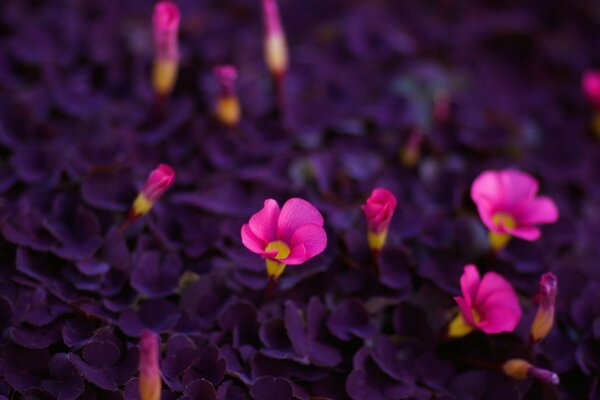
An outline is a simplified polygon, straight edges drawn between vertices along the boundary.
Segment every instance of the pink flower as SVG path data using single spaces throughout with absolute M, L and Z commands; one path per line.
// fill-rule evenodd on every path
M 458 337 L 466 335 L 474 329 L 478 329 L 490 334 L 505 332 L 512 332 L 516 327 L 521 317 L 521 309 L 515 292 L 511 284 L 495 272 L 487 272 L 482 279 L 475 265 L 466 265 L 460 280 L 463 297 L 454 297 L 459 307 L 460 314 L 450 325 L 449 336 Z
M 162 385 L 159 366 L 159 338 L 153 331 L 144 330 L 141 335 L 139 344 L 140 348 L 139 375 L 139 391 L 141 400 L 160 400 L 161 394 L 161 389 Z
M 161 1 L 155 5 L 153 17 L 153 24 L 155 47 L 157 57 L 163 59 L 174 59 L 178 58 L 178 50 L 177 37 L 180 20 L 180 14 L 178 6 L 174 3 L 170 1 Z
M 531 328 L 531 338 L 534 343 L 538 342 L 547 336 L 553 326 L 554 320 L 555 306 L 557 290 L 557 279 L 555 275 L 549 272 L 542 275 L 540 280 L 538 294 L 539 307 L 535 318 Z
M 397 205 L 396 197 L 388 190 L 384 188 L 377 188 L 372 191 L 371 196 L 367 199 L 366 203 L 361 206 L 367 220 L 368 228 L 368 239 L 371 249 L 376 250 L 380 250 L 384 245 L 387 235 L 388 227 Z
M 321 253 L 327 247 L 327 237 L 323 227 L 324 221 L 322 215 L 313 205 L 303 199 L 293 198 L 287 201 L 281 209 L 276 201 L 272 199 L 265 200 L 263 208 L 251 217 L 249 223 L 242 226 L 241 232 L 242 242 L 249 250 L 260 255 L 267 260 L 267 269 L 269 276 L 276 278 L 280 276 L 286 265 L 298 265 Z
M 140 215 L 148 213 L 154 204 L 175 181 L 175 172 L 171 167 L 165 164 L 160 164 L 156 169 L 151 172 L 145 185 L 141 193 L 135 199 L 132 209 L 132 214 L 136 217 Z
M 582 87 L 583 91 L 588 98 L 596 109 L 600 111 L 600 70 L 588 70 L 583 73 L 582 79 Z
M 558 218 L 559 213 L 555 204 L 550 198 L 543 196 L 536 196 L 539 186 L 537 180 L 529 175 L 519 171 L 513 170 L 492 171 L 488 170 L 479 175 L 472 184 L 471 197 L 476 204 L 481 218 L 484 223 L 491 231 L 490 240 L 492 247 L 497 250 L 505 246 L 511 235 L 530 241 L 537 240 L 541 234 L 539 228 L 535 225 L 555 222 Z

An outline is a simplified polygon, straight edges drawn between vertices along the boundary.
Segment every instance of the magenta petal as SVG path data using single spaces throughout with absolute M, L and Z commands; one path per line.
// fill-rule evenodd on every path
M 530 225 L 547 223 L 551 223 L 557 221 L 559 216 L 558 210 L 554 201 L 547 197 L 541 196 L 530 202 L 519 211 L 518 218 L 518 225 Z
M 480 201 L 486 201 L 488 205 L 492 206 L 492 208 L 499 208 L 503 206 L 504 202 L 504 188 L 500 178 L 500 174 L 495 171 L 485 171 L 476 178 L 471 187 L 471 198 L 478 206 Z
M 514 229 L 505 229 L 506 232 L 516 237 L 526 240 L 531 241 L 535 241 L 540 237 L 541 233 L 540 229 L 536 227 L 532 226 L 520 226 Z
M 306 247 L 302 244 L 298 244 L 298 245 L 292 248 L 289 256 L 281 261 L 287 264 L 292 265 L 298 265 L 303 263 L 309 259 L 307 255 Z
M 485 304 L 485 303 L 490 296 L 500 293 L 507 293 L 516 300 L 516 295 L 510 283 L 500 275 L 494 272 L 487 272 L 481 281 L 477 295 L 473 300 L 478 307 Z
M 467 301 L 461 297 L 456 297 L 454 298 L 458 305 L 459 309 L 460 312 L 464 320 L 469 324 L 474 326 L 475 322 L 473 316 L 473 312 L 471 307 Z
M 294 260 L 297 256 L 295 252 L 299 255 L 303 252 L 305 257 L 304 261 L 313 257 L 323 252 L 327 244 L 327 238 L 326 233 L 322 226 L 315 224 L 307 224 L 300 227 L 295 231 L 290 240 L 291 250 L 290 256 L 288 258 Z M 286 262 L 291 264 L 288 260 Z M 300 248 L 302 245 L 303 249 Z
M 504 332 L 513 332 L 521 318 L 521 312 L 520 308 L 506 307 L 500 305 L 488 310 L 481 323 L 477 324 L 477 327 L 488 334 L 494 334 Z
M 255 235 L 250 228 L 248 224 L 244 224 L 242 227 L 241 232 L 242 243 L 251 251 L 258 254 L 262 254 L 267 243 L 266 243 Z
M 264 201 L 264 205 L 262 209 L 251 217 L 249 222 L 249 226 L 253 233 L 259 238 L 268 243 L 272 241 L 276 240 L 276 233 L 278 220 L 280 213 L 280 209 L 278 203 L 272 199 L 268 199 Z
M 518 209 L 523 203 L 531 201 L 535 196 L 538 191 L 539 187 L 537 180 L 529 175 L 519 171 L 513 170 L 505 170 L 500 172 L 500 176 L 501 184 L 504 190 L 504 206 L 507 211 Z
M 292 198 L 285 203 L 282 208 L 279 217 L 279 221 L 277 231 L 277 235 L 278 239 L 288 242 L 296 230 L 301 226 L 307 224 L 315 224 L 323 227 L 324 219 L 318 210 L 311 203 L 299 198 Z
M 460 282 L 463 295 L 468 304 L 472 304 L 475 300 L 477 296 L 478 291 L 480 284 L 480 275 L 475 265 L 470 264 L 464 267 L 464 271 L 460 279 Z

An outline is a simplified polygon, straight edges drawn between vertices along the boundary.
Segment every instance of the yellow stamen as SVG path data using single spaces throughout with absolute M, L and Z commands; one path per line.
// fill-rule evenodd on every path
M 224 124 L 228 126 L 234 126 L 238 124 L 240 120 L 241 113 L 239 104 L 238 99 L 234 96 L 227 96 L 219 98 L 216 110 L 218 119 Z
M 154 64 L 153 75 L 153 87 L 156 93 L 163 95 L 169 94 L 172 90 L 176 81 L 178 69 L 178 60 L 172 60 L 156 59 Z
M 265 55 L 267 67 L 273 74 L 280 75 L 284 74 L 286 72 L 288 65 L 288 56 L 286 40 L 283 34 L 268 34 L 265 40 Z
M 371 231 L 368 232 L 368 238 L 367 236 L 369 246 L 371 250 L 378 251 L 382 249 L 385 243 L 387 236 L 387 229 L 380 233 L 376 233 Z
M 491 231 L 489 233 L 489 242 L 490 246 L 494 251 L 498 251 L 504 248 L 508 243 L 511 237 L 511 235 L 507 233 L 499 233 Z M 492 216 L 492 222 L 495 226 L 500 227 L 504 227 L 510 229 L 514 229 L 516 226 L 516 221 L 510 214 L 502 212 L 498 212 Z
M 452 338 L 457 338 L 465 336 L 473 331 L 474 327 L 467 323 L 460 312 L 451 322 L 448 329 L 448 336 Z M 477 323 L 479 323 L 481 319 L 478 313 L 474 310 L 472 310 L 474 321 Z
M 151 209 L 153 205 L 153 204 L 143 193 L 139 193 L 134 201 L 133 206 L 133 211 L 135 215 L 142 215 L 148 213 Z
M 278 251 L 274 258 L 278 259 L 283 259 L 288 257 L 291 251 L 288 245 L 283 242 L 278 240 L 269 243 L 265 250 L 265 251 L 269 251 L 276 250 Z M 286 264 L 270 259 L 266 259 L 266 266 L 268 275 L 276 279 L 282 274 L 285 269 Z

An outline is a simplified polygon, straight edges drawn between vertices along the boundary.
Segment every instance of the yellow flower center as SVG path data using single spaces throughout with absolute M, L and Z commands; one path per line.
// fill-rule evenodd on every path
M 287 244 L 283 242 L 278 240 L 269 243 L 265 249 L 265 251 L 270 251 L 277 250 L 277 253 L 274 258 L 279 259 L 283 259 L 289 256 L 291 250 Z M 266 259 L 266 266 L 268 275 L 273 277 L 276 279 L 282 274 L 287 264 L 270 259 Z
M 494 251 L 498 251 L 505 247 L 508 243 L 510 239 L 510 234 L 506 233 L 497 233 L 490 230 L 489 236 L 489 240 L 490 246 Z M 514 229 L 516 226 L 516 222 L 513 216 L 507 213 L 503 212 L 498 212 L 492 216 L 492 223 L 497 227 L 504 227 L 510 229 Z
M 468 334 L 474 330 L 474 327 L 467 322 L 463 317 L 460 312 L 451 322 L 448 329 L 448 337 L 455 338 L 462 337 Z M 482 319 L 475 309 L 472 310 L 474 322 L 479 323 Z

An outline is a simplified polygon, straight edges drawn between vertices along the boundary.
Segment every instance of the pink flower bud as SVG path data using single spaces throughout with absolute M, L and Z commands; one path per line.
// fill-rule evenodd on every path
M 175 172 L 171 167 L 165 164 L 160 164 L 156 169 L 151 172 L 145 185 L 142 191 L 135 199 L 132 209 L 132 216 L 130 219 L 149 212 L 154 204 L 175 181 Z
M 153 86 L 156 93 L 163 97 L 169 93 L 173 88 L 177 79 L 179 56 L 178 45 L 178 33 L 180 18 L 179 9 L 175 3 L 168 1 L 163 1 L 156 4 L 153 17 L 154 33 L 155 59 L 153 70 Z
M 600 70 L 588 70 L 583 73 L 582 79 L 582 87 L 583 91 L 586 96 L 597 110 L 600 110 Z
M 265 35 L 265 56 L 267 67 L 273 75 L 280 77 L 287 71 L 288 63 L 288 53 L 285 35 L 283 31 L 278 8 L 276 0 L 262 0 L 263 10 L 263 20 Z
M 395 197 L 389 190 L 382 188 L 377 188 L 372 191 L 371 196 L 367 199 L 366 203 L 361 206 L 367 220 L 368 228 L 368 238 L 369 244 L 372 250 L 380 250 L 383 246 L 386 240 L 388 227 L 397 205 L 397 201 Z
M 557 290 L 557 279 L 555 275 L 551 273 L 545 273 L 540 280 L 538 294 L 539 308 L 531 328 L 531 337 L 533 342 L 538 342 L 547 336 L 553 325 L 554 321 L 555 305 Z
M 178 6 L 174 3 L 170 1 L 163 1 L 156 4 L 154 10 L 153 19 L 154 37 L 156 56 L 159 58 L 172 60 L 178 58 L 178 43 L 177 38 L 180 20 L 180 14 Z
M 151 331 L 145 329 L 141 335 L 139 344 L 140 348 L 139 377 L 139 391 L 141 400 L 160 400 L 162 383 L 161 380 L 159 364 L 159 337 Z
M 216 116 L 222 123 L 228 126 L 235 126 L 239 123 L 241 116 L 241 112 L 239 102 L 235 90 L 235 81 L 237 78 L 237 72 L 234 66 L 225 65 L 223 66 L 219 66 L 213 69 L 213 72 L 220 86 L 220 92 L 216 107 Z
M 532 364 L 522 359 L 512 359 L 503 364 L 502 368 L 505 374 L 513 378 L 521 380 L 529 378 L 534 378 L 549 384 L 558 385 L 560 380 L 557 374 L 551 371 L 533 366 Z

